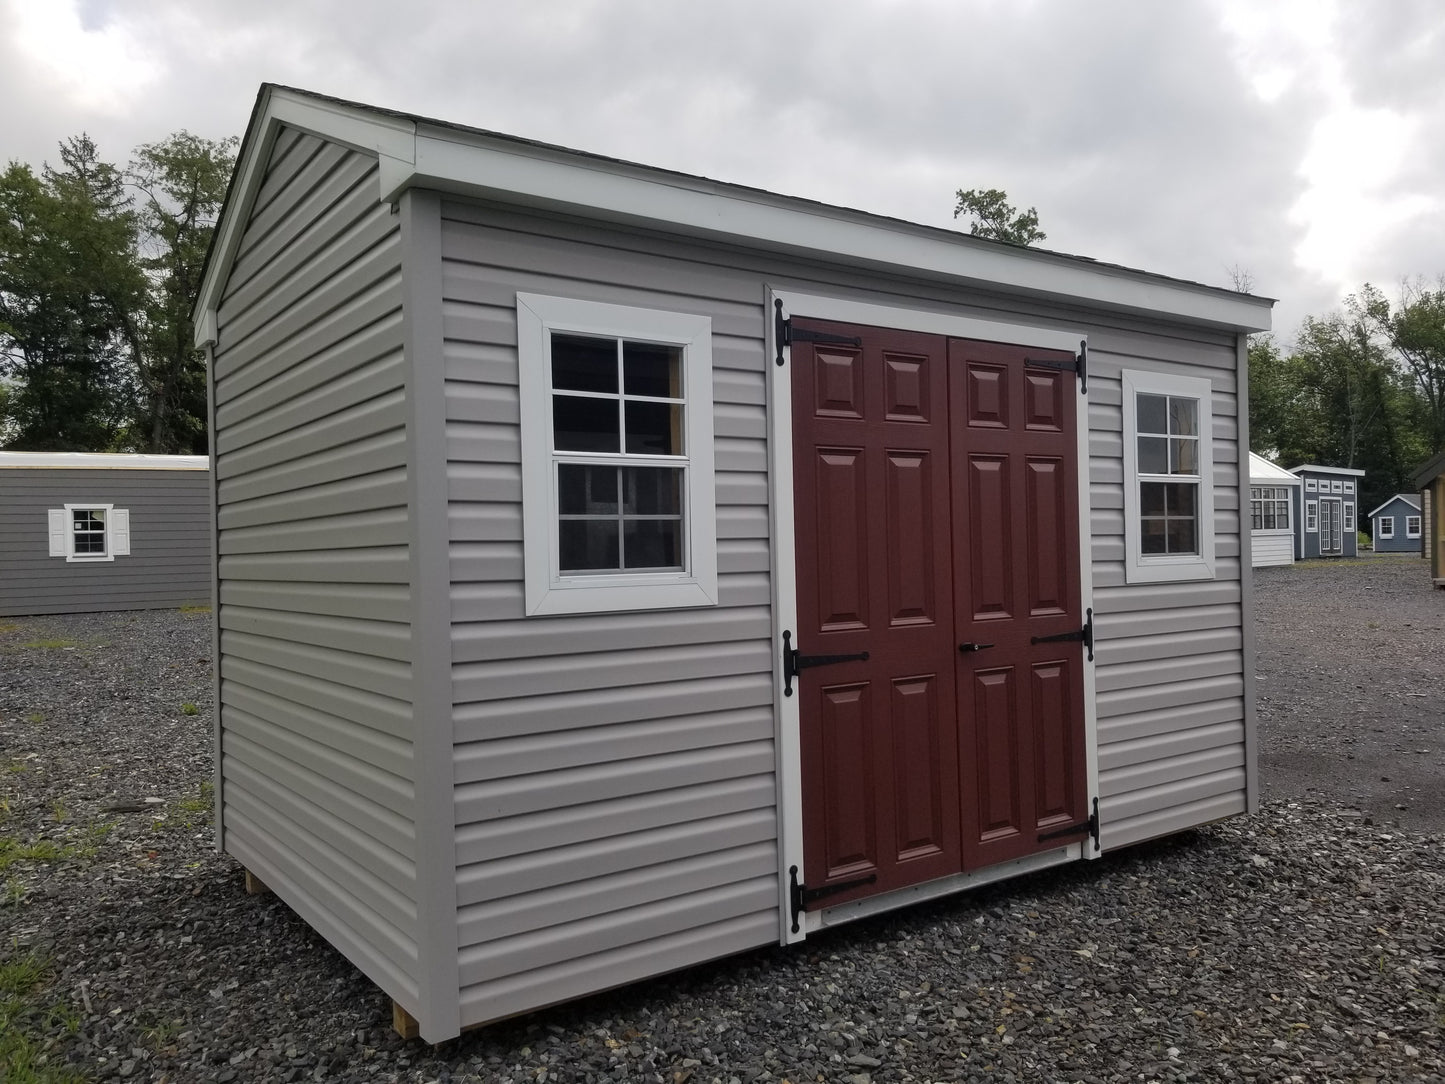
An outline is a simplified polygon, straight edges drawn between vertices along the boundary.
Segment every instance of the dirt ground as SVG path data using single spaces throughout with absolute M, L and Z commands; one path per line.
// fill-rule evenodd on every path
M 1349 560 L 1302 562 L 1292 566 L 1254 570 L 1260 779 L 1263 798 L 1324 797 L 1376 824 L 1445 834 L 1445 591 L 1432 589 L 1426 563 L 1416 557 L 1371 557 Z

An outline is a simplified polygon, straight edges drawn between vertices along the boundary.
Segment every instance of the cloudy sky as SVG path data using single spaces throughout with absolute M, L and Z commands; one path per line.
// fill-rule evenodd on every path
M 1288 341 L 1302 316 L 1325 313 L 1366 280 L 1395 293 L 1402 278 L 1445 274 L 1445 5 L 1436 0 L 789 0 L 28 0 L 0 0 L 0 157 L 41 165 L 64 137 L 87 131 L 106 158 L 123 164 L 136 146 L 184 128 L 213 139 L 242 132 L 260 83 L 268 81 L 945 227 L 950 226 L 957 188 L 1002 187 L 1019 206 L 1037 206 L 1047 247 L 1228 287 L 1232 268 L 1247 273 L 1256 293 L 1277 297 L 1275 328 Z

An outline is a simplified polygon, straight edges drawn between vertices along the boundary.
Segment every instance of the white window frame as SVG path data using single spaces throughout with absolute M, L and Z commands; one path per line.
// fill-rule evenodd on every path
M 1342 528 L 1342 532 L 1347 535 L 1351 535 L 1357 532 L 1356 517 L 1356 509 L 1353 502 L 1342 502 L 1342 513 L 1343 517 Z
M 1395 517 L 1392 515 L 1388 516 L 1382 515 L 1377 518 L 1377 527 L 1379 538 L 1394 538 L 1394 525 Z
M 1314 478 L 1307 478 L 1304 483 L 1306 492 L 1316 492 L 1318 489 L 1318 481 Z
M 1330 481 L 1330 493 L 1339 494 L 1343 492 L 1343 481 L 1336 479 Z
M 1406 538 L 1411 539 L 1417 539 L 1421 537 L 1422 531 L 1422 515 L 1408 515 L 1405 517 L 1406 523 Z
M 518 292 L 517 304 L 522 460 L 525 603 L 527 616 L 714 606 L 718 601 L 712 386 L 711 319 L 704 316 Z M 673 345 L 683 349 L 684 455 L 678 461 L 684 468 L 684 569 L 565 576 L 560 571 L 556 456 L 554 451 L 551 373 L 551 338 L 553 331 Z
M 1319 529 L 1318 508 L 1318 501 L 1311 500 L 1305 502 L 1305 531 L 1308 533 L 1313 533 L 1317 534 Z
M 128 556 L 130 552 L 129 509 L 115 508 L 113 504 L 98 502 L 66 503 L 62 508 L 48 510 L 47 520 L 49 541 L 48 552 L 50 557 L 63 557 L 67 563 L 93 563 L 114 561 L 117 556 Z M 75 511 L 97 511 L 105 513 L 105 552 L 101 554 L 79 554 L 75 552 L 73 523 Z
M 1355 490 L 1355 483 L 1350 480 L 1345 480 L 1343 484 L 1343 491 L 1347 494 L 1353 494 Z
M 1123 392 L 1124 440 L 1125 568 L 1127 582 L 1158 582 L 1211 579 L 1215 577 L 1215 524 L 1213 490 L 1212 409 L 1212 385 L 1208 379 L 1130 370 L 1121 373 Z M 1200 472 L 1198 476 L 1141 476 L 1138 471 L 1137 397 L 1141 394 L 1160 395 L 1194 399 L 1198 401 L 1199 455 Z M 1140 522 L 1140 481 L 1190 481 L 1198 486 L 1197 554 L 1143 555 Z

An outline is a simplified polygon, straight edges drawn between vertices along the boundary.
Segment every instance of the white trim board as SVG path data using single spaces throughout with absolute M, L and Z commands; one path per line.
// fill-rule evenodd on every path
M 1237 331 L 1269 331 L 1273 300 L 1051 252 L 985 241 L 950 229 L 926 226 L 863 212 L 378 109 L 268 84 L 262 88 L 242 147 L 238 167 L 194 311 L 199 346 L 216 325 L 207 316 L 216 309 L 277 132 L 283 124 L 377 155 L 380 166 L 379 201 L 393 204 L 404 190 L 423 188 L 801 256 L 998 291 Z
M 14 468 L 31 469 L 77 469 L 174 470 L 198 471 L 210 470 L 209 456 L 197 456 L 115 453 L 0 452 L 0 469 Z

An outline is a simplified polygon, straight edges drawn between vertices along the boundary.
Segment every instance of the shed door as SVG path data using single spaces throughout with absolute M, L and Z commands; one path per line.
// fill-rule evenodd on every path
M 1034 645 L 1031 639 L 1081 628 L 1074 373 L 1025 365 L 1023 349 L 900 331 L 795 320 L 794 328 L 861 340 L 861 345 L 796 341 L 792 347 L 798 609 L 797 649 L 806 656 L 869 655 L 801 670 L 795 681 L 801 717 L 805 882 L 812 889 L 875 875 L 876 882 L 832 897 L 830 903 L 902 887 L 1057 846 L 1072 839 L 1040 841 L 1038 835 L 1085 820 L 1082 667 L 1078 642 Z M 1071 355 L 1030 349 L 1033 359 L 1067 360 Z
M 1320 504 L 1320 545 L 1322 555 L 1337 555 L 1342 553 L 1342 501 L 1338 499 L 1321 499 Z

